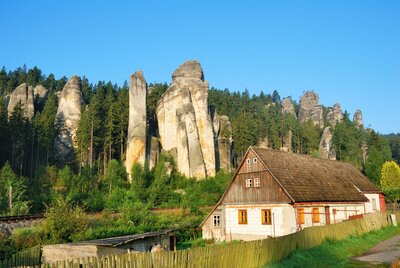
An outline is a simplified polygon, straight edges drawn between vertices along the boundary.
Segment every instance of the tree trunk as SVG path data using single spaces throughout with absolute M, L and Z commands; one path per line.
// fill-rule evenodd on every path
M 93 117 L 92 115 L 91 130 L 91 134 L 90 149 L 90 158 L 89 156 L 90 162 L 90 168 L 92 168 L 93 164 Z

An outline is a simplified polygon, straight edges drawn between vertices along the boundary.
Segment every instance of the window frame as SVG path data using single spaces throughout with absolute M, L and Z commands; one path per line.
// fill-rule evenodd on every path
M 261 212 L 261 221 L 263 225 L 272 225 L 272 210 L 270 209 L 262 209 Z
M 261 184 L 260 178 L 258 177 L 254 178 L 253 179 L 253 187 L 256 188 L 260 188 Z
M 256 164 L 258 161 L 256 157 L 254 157 L 253 160 L 253 164 Z
M 253 179 L 252 178 L 248 178 L 246 179 L 245 180 L 245 188 L 252 188 L 253 186 Z
M 246 160 L 246 164 L 249 165 L 250 165 L 251 161 L 250 162 L 250 158 L 247 158 Z
M 320 223 L 320 215 L 319 208 L 312 208 L 312 223 Z
M 248 224 L 248 218 L 247 209 L 239 209 L 238 212 L 238 224 Z
M 378 210 L 377 207 L 377 205 L 376 198 L 372 198 L 371 200 L 372 210 L 374 211 Z
M 304 208 L 297 208 L 297 216 L 298 224 L 305 224 L 305 215 Z
M 213 227 L 220 227 L 221 225 L 221 215 L 215 214 L 213 216 Z M 217 223 L 219 224 L 216 224 Z

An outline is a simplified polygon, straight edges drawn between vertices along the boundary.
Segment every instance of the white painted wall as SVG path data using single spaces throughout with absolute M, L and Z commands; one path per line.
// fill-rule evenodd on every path
M 213 219 L 212 214 L 203 226 L 203 238 L 207 239 L 226 240 L 252 240 L 263 239 L 272 236 L 283 236 L 297 231 L 297 214 L 296 210 L 292 205 L 286 204 L 262 204 L 258 205 L 227 205 L 222 209 L 222 205 L 217 212 L 221 217 L 221 228 L 215 228 L 212 223 Z M 376 212 L 380 210 L 379 198 L 379 194 L 364 194 L 371 202 L 355 204 L 320 204 L 313 206 L 306 205 L 298 207 L 304 209 L 304 212 L 309 213 L 304 215 L 305 223 L 301 227 L 303 228 L 326 225 L 326 218 L 325 214 L 320 214 L 320 223 L 312 223 L 312 208 L 319 208 L 319 212 L 324 213 L 326 205 L 329 207 L 330 217 L 330 223 L 333 224 L 349 219 L 350 216 Z M 272 215 L 272 225 L 262 225 L 261 209 L 271 209 Z M 238 224 L 238 209 L 247 209 L 248 224 Z M 377 206 L 374 212 L 372 202 L 374 198 Z M 335 208 L 336 214 L 332 214 Z
M 364 194 L 369 200 L 369 202 L 366 202 L 365 205 L 366 209 L 366 213 L 370 213 L 373 212 L 380 211 L 379 194 Z M 374 211 L 373 208 L 373 201 L 375 202 L 376 210 L 377 211 Z M 374 199 L 376 200 L 373 200 Z
M 296 231 L 295 220 L 295 212 L 293 207 L 289 205 L 280 205 L 260 205 L 256 207 L 254 206 L 227 206 L 225 210 L 226 236 L 226 240 L 248 240 L 263 239 L 272 236 L 280 236 L 291 233 Z M 262 225 L 261 210 L 263 209 L 271 209 L 272 217 L 272 225 Z M 238 219 L 238 209 L 247 209 L 248 224 L 239 224 Z

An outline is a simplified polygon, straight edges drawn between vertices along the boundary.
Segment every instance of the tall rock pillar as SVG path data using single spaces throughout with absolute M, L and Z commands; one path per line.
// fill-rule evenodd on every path
M 129 119 L 127 143 L 126 161 L 125 162 L 126 170 L 130 177 L 132 167 L 133 163 L 139 163 L 144 167 L 146 156 L 146 114 L 147 110 L 146 105 L 147 85 L 142 71 L 137 71 L 130 77 L 129 100 Z
M 168 89 L 162 96 L 157 106 L 157 117 L 159 129 L 160 140 L 163 150 L 172 152 L 176 149 L 177 155 L 178 170 L 188 177 L 193 176 L 199 178 L 203 178 L 207 176 L 214 176 L 216 171 L 216 165 L 213 130 L 210 116 L 208 112 L 208 82 L 204 80 L 203 71 L 200 65 L 197 61 L 187 61 L 178 68 L 172 75 L 173 82 Z
M 63 164 L 74 159 L 74 152 L 77 147 L 77 138 L 76 136 L 81 114 L 82 95 L 81 88 L 81 79 L 77 76 L 72 76 L 58 95 L 59 99 L 59 103 L 57 111 L 55 124 L 59 131 L 58 135 L 56 138 L 55 143 L 56 157 L 59 162 Z

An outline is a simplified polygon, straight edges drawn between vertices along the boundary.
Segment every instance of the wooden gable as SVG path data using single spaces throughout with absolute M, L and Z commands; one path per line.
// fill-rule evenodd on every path
M 245 156 L 229 187 L 223 197 L 220 203 L 227 204 L 254 204 L 261 203 L 265 204 L 272 203 L 270 204 L 283 203 L 290 203 L 291 199 L 286 194 L 282 188 L 278 184 L 272 176 L 260 158 L 250 149 Z M 256 184 L 256 179 L 259 179 L 259 188 Z M 246 186 L 246 180 L 250 180 L 251 180 L 251 186 L 249 187 L 249 181 L 248 181 Z

